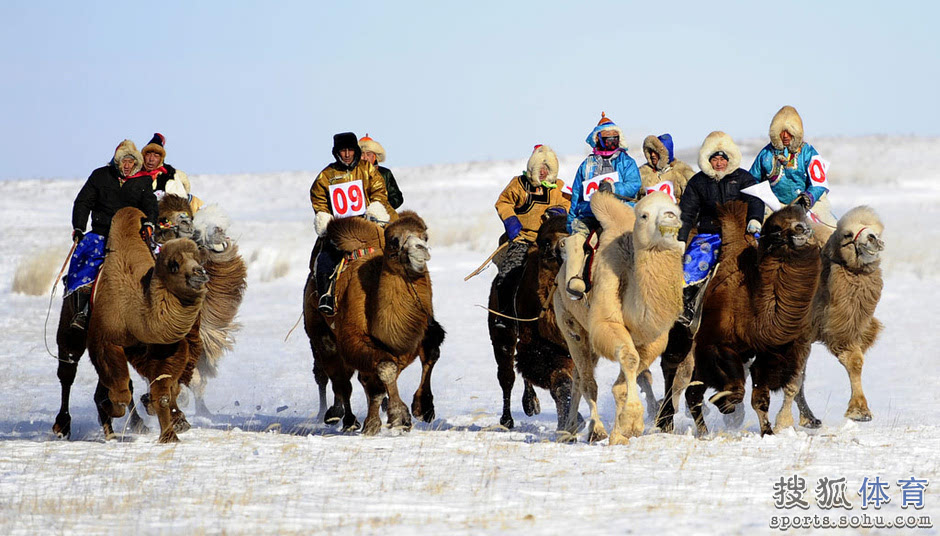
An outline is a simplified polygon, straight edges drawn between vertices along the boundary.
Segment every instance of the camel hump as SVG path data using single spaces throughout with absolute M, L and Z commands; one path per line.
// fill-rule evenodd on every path
M 403 211 L 398 214 L 399 218 L 388 226 L 386 231 L 387 233 L 389 228 L 393 230 L 398 227 L 404 227 L 415 230 L 419 232 L 423 232 L 427 230 L 427 226 L 423 219 L 414 211 L 406 210 L 408 211 Z
M 134 207 L 125 207 L 118 210 L 113 217 L 111 225 L 109 237 L 119 240 L 122 243 L 129 239 L 143 243 L 140 237 L 140 231 L 142 222 L 146 217 L 142 211 Z
M 722 204 L 717 207 L 717 213 L 720 224 L 721 224 L 723 241 L 738 235 L 742 235 L 745 233 L 748 206 L 745 202 L 738 200 L 734 200 Z
M 352 217 L 331 220 L 327 227 L 326 236 L 340 251 L 353 251 L 368 248 L 381 248 L 382 229 L 374 222 L 358 217 Z
M 595 192 L 590 201 L 592 211 L 603 228 L 605 232 L 613 232 L 615 237 L 633 229 L 636 217 L 633 208 L 620 200 L 615 195 L 605 192 Z

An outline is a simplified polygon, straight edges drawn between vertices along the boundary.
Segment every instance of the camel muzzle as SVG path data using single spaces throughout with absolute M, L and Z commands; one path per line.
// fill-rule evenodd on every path
M 193 270 L 192 274 L 187 277 L 187 284 L 190 288 L 197 289 L 201 289 L 210 279 L 208 274 L 204 268 L 201 266 Z

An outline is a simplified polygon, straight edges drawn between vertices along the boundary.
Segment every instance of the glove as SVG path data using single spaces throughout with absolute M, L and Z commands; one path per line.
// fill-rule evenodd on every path
M 378 223 L 388 223 L 390 219 L 389 213 L 381 202 L 374 201 L 367 206 L 365 215 L 369 219 Z
M 315 229 L 316 234 L 321 237 L 325 236 L 328 223 L 333 219 L 332 215 L 326 212 L 317 212 L 315 215 L 315 219 L 314 223 Z
M 612 193 L 613 191 L 613 182 L 605 180 L 600 183 L 598 187 L 598 191 Z
M 74 243 L 80 243 L 84 236 L 84 232 L 81 230 L 77 228 L 75 228 L 72 234 L 72 238 Z
M 522 230 L 522 226 L 520 220 L 515 216 L 511 216 L 503 221 L 506 232 L 508 237 L 510 241 L 515 239 L 519 234 Z
M 748 223 L 745 231 L 749 234 L 756 234 L 760 232 L 762 227 L 761 223 L 755 219 L 751 219 Z
M 153 240 L 154 228 L 153 224 L 150 222 L 143 222 L 140 231 L 140 235 L 143 241 L 153 248 L 154 242 Z
M 567 216 L 567 211 L 563 207 L 555 206 L 545 210 L 546 217 Z
M 807 192 L 801 192 L 794 202 L 796 204 L 804 208 L 804 210 L 809 210 L 815 203 L 812 195 Z

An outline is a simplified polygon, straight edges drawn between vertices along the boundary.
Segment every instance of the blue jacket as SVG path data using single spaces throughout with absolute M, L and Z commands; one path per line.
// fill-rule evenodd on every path
M 798 154 L 792 155 L 787 148 L 780 150 L 775 149 L 771 143 L 765 146 L 756 157 L 749 171 L 755 178 L 757 182 L 771 181 L 771 188 L 778 200 L 782 203 L 787 204 L 792 203 L 801 192 L 807 192 L 812 198 L 813 205 L 829 189 L 825 187 L 812 185 L 808 172 L 808 167 L 812 158 L 818 154 L 814 147 L 804 142 Z M 781 155 L 787 159 L 787 163 L 783 169 L 774 169 L 777 159 Z M 779 180 L 775 183 L 772 178 L 779 176 Z
M 581 219 L 593 216 L 589 200 L 583 199 L 583 181 L 594 177 L 602 157 L 592 154 L 585 159 L 579 167 L 572 185 L 571 209 L 568 214 L 568 232 L 571 233 L 571 222 L 575 219 Z M 641 186 L 641 178 L 636 164 L 633 158 L 628 155 L 626 151 L 621 149 L 608 160 L 619 176 L 619 180 L 613 186 L 614 193 L 625 198 L 635 199 Z

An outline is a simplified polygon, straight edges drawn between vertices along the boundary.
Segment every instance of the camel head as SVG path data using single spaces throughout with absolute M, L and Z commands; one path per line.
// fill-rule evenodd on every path
M 764 222 L 759 242 L 762 253 L 769 253 L 785 251 L 798 251 L 808 248 L 816 247 L 816 243 L 812 241 L 813 231 L 804 209 L 796 205 L 790 205 L 775 212 Z
M 198 261 L 199 255 L 198 247 L 192 240 L 184 238 L 168 240 L 163 246 L 160 253 L 156 258 L 155 274 L 163 283 L 167 290 L 182 301 L 194 301 L 205 296 L 207 291 L 206 284 L 209 279 L 207 272 Z
M 874 210 L 866 206 L 860 206 L 854 208 L 845 214 L 838 222 L 837 229 L 830 238 L 827 247 L 829 254 L 854 271 L 862 271 L 876 268 L 880 260 L 880 255 L 884 248 L 884 242 L 882 238 L 884 227 Z
M 426 264 L 430 257 L 427 228 L 423 220 L 413 212 L 405 211 L 399 214 L 399 219 L 385 227 L 385 239 L 384 256 L 393 271 L 402 270 L 404 275 L 420 276 L 426 273 Z
M 536 243 L 539 253 L 539 259 L 540 263 L 543 267 L 550 268 L 557 270 L 563 261 L 563 239 L 568 236 L 567 229 L 567 216 L 553 216 L 543 220 L 538 232 Z
M 193 239 L 202 248 L 214 253 L 222 253 L 232 246 L 233 242 L 226 234 L 230 221 L 226 213 L 216 203 L 201 208 L 193 220 Z
M 186 199 L 172 194 L 168 194 L 163 196 L 158 205 L 158 213 L 156 239 L 161 244 L 173 238 L 193 238 L 193 213 L 189 203 Z
M 684 251 L 684 245 L 676 239 L 681 226 L 680 211 L 678 207 L 667 194 L 660 192 L 652 192 L 639 201 L 634 208 L 636 218 L 633 231 L 634 243 L 638 249 L 652 250 L 650 249 Z

